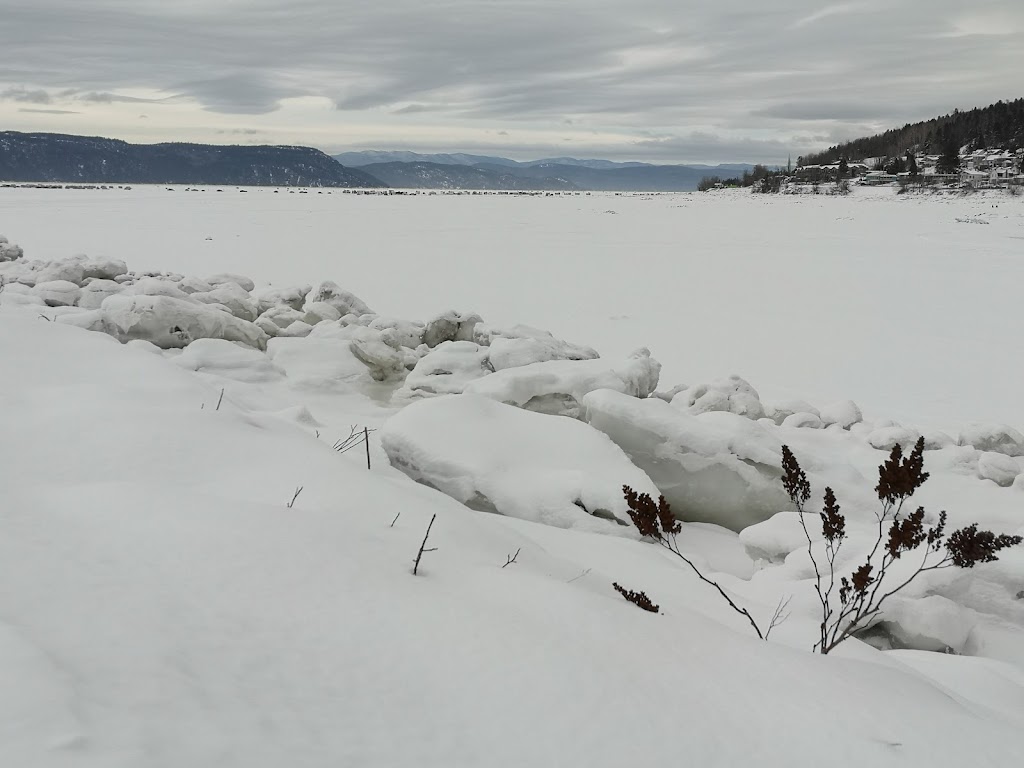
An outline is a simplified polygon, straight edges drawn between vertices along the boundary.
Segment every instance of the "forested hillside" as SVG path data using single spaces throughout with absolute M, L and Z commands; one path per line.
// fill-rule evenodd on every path
M 911 150 L 926 153 L 937 154 L 941 152 L 944 144 L 954 144 L 958 147 L 966 146 L 970 149 L 995 147 L 1015 150 L 1024 147 L 1024 98 L 1008 102 L 1000 101 L 990 106 L 966 111 L 956 110 L 950 114 L 922 122 L 911 124 L 870 137 L 858 139 L 835 146 L 823 152 L 800 158 L 801 165 L 836 163 L 840 158 L 855 159 L 881 157 L 901 157 Z

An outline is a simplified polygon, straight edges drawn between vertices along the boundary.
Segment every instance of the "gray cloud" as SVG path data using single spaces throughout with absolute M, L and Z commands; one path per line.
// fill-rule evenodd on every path
M 80 114 L 80 112 L 72 110 L 39 108 L 19 108 L 17 112 L 24 113 L 32 113 L 56 115 L 73 114 Z
M 41 89 L 29 90 L 23 87 L 10 87 L 0 91 L 0 101 L 11 101 L 25 103 L 46 104 L 51 103 L 51 95 L 46 91 Z
M 852 136 L 949 111 L 1021 96 L 1018 70 L 1024 58 L 1024 5 L 1017 0 L 907 0 L 897 3 L 868 0 L 824 4 L 819 0 L 719 0 L 715 4 L 694 0 L 573 0 L 547 4 L 532 0 L 449 0 L 442 5 L 413 0 L 343 3 L 332 0 L 180 0 L 35 0 L 30 4 L 3 1 L 5 63 L 0 65 L 1 100 L 56 99 L 57 93 L 85 106 L 144 100 L 117 94 L 134 88 L 159 92 L 175 103 L 192 99 L 206 110 L 227 115 L 264 115 L 277 111 L 284 99 L 316 95 L 337 106 L 336 125 L 356 116 L 409 131 L 413 146 L 428 149 L 413 133 L 420 122 L 494 131 L 499 126 L 548 132 L 557 146 L 563 136 L 581 144 L 586 132 L 623 137 L 616 145 L 600 138 L 588 147 L 657 154 L 701 148 L 759 153 L 746 159 L 776 160 L 809 148 L 789 143 L 816 137 Z M 652 141 L 643 130 L 682 139 Z M 717 144 L 694 136 L 719 136 Z

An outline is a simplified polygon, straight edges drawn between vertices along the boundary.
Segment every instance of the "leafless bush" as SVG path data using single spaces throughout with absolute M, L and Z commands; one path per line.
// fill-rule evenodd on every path
M 666 499 L 661 495 L 656 503 L 648 493 L 638 494 L 629 486 L 623 486 L 623 493 L 628 506 L 628 513 L 634 525 L 642 536 L 652 539 L 688 565 L 701 581 L 715 588 L 719 594 L 733 610 L 746 618 L 759 638 L 767 639 L 773 629 L 784 621 L 789 616 L 784 612 L 789 599 L 780 602 L 766 630 L 762 631 L 760 627 L 748 610 L 739 606 L 735 602 L 718 583 L 706 577 L 689 558 L 684 555 L 678 547 L 677 536 L 681 531 L 681 524 L 676 520 Z
M 887 461 L 879 466 L 877 532 L 874 544 L 864 562 L 848 575 L 836 576 L 836 559 L 848 536 L 845 518 L 831 488 L 825 488 L 823 509 L 820 516 L 825 546 L 825 563 L 819 563 L 805 517 L 805 509 L 811 493 L 809 481 L 788 446 L 783 446 L 783 486 L 796 508 L 807 542 L 807 549 L 815 574 L 815 588 L 822 610 L 819 638 L 813 650 L 826 654 L 857 631 L 868 627 L 887 599 L 909 585 L 923 573 L 953 567 L 969 569 L 980 563 L 993 562 L 1001 550 L 1024 542 L 1021 536 L 997 535 L 989 531 L 979 531 L 976 523 L 960 529 L 946 536 L 946 511 L 940 512 L 936 526 L 925 526 L 926 510 L 921 506 L 908 514 L 903 513 L 904 504 L 930 476 L 923 468 L 924 441 L 921 437 L 910 454 L 905 457 L 899 444 L 894 447 Z M 892 565 L 905 555 L 922 550 L 923 554 L 909 577 L 890 578 Z

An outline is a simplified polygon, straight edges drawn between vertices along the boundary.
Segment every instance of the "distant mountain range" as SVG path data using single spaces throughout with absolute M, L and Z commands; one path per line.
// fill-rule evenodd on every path
M 693 191 L 704 176 L 715 174 L 732 175 L 754 167 L 748 164 L 700 165 L 658 165 L 636 162 L 620 163 L 601 159 L 551 158 L 523 162 L 501 157 L 464 154 L 424 154 L 402 151 L 364 151 L 341 153 L 333 157 L 346 166 L 358 168 L 397 188 L 489 189 L 506 190 L 526 189 L 612 191 Z
M 181 143 L 142 145 L 112 139 L 43 133 L 0 132 L 0 181 L 126 184 L 201 184 L 206 185 L 340 187 L 491 190 L 694 191 L 702 178 L 709 175 L 735 175 L 754 167 L 746 164 L 708 165 L 667 165 L 562 157 L 523 162 L 501 157 L 455 153 L 429 155 L 400 151 L 347 152 L 331 157 L 317 149 L 294 146 L 227 146 Z
M 313 148 L 286 146 L 223 146 L 177 143 L 139 145 L 111 139 L 40 133 L 0 132 L 0 181 L 21 182 L 39 182 L 199 184 L 253 186 L 262 185 L 324 187 L 383 187 L 383 183 L 363 171 L 344 167 L 325 153 Z

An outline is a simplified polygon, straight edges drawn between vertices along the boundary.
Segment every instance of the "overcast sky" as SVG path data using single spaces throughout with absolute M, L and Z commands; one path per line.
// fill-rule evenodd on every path
M 480 152 L 526 159 L 556 155 L 665 162 L 775 162 L 881 129 L 961 109 L 1024 96 L 1024 0 L 870 0 L 847 2 L 798 0 L 194 0 L 0 0 L 0 130 L 47 131 L 110 136 L 138 142 L 181 140 L 209 142 L 310 144 L 331 152 L 355 149 Z

